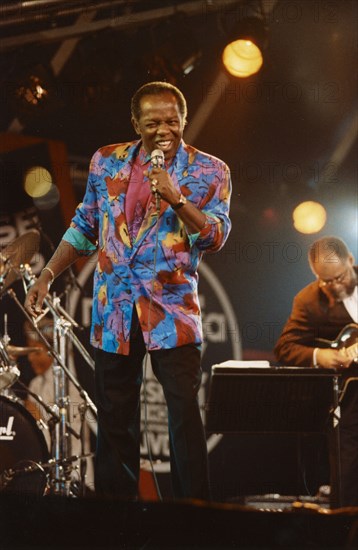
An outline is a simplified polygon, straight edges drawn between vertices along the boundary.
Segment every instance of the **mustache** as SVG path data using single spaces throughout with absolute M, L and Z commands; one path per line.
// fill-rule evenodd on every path
M 352 282 L 346 284 L 341 288 L 338 290 L 331 288 L 327 289 L 331 296 L 337 299 L 338 298 L 342 299 L 343 298 L 348 297 L 353 294 L 356 285 L 356 281 L 350 281 Z

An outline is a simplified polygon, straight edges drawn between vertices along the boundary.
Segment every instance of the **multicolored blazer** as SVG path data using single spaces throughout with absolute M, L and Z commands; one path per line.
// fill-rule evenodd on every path
M 207 224 L 199 233 L 189 234 L 180 218 L 166 201 L 162 200 L 159 216 L 153 199 L 150 203 L 135 241 L 131 242 L 125 216 L 125 199 L 133 162 L 141 146 L 141 141 L 105 146 L 96 152 L 91 161 L 86 191 L 83 202 L 79 204 L 69 230 L 65 233 L 64 238 L 84 254 L 93 249 L 98 248 L 98 259 L 94 275 L 91 344 L 108 352 L 129 354 L 129 339 L 133 307 L 136 307 L 145 342 L 150 350 L 176 347 L 190 343 L 200 344 L 202 340 L 202 328 L 197 286 L 198 282 L 197 268 L 204 252 L 216 252 L 224 245 L 231 228 L 229 213 L 231 182 L 229 169 L 224 162 L 181 142 L 171 168 L 171 177 L 177 189 L 207 216 Z

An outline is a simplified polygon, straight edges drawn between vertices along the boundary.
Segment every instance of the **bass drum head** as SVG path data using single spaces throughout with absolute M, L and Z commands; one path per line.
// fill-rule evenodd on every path
M 45 463 L 50 459 L 45 439 L 34 418 L 21 404 L 4 396 L 0 396 L 0 492 L 44 495 L 47 482 L 46 473 L 38 463 Z

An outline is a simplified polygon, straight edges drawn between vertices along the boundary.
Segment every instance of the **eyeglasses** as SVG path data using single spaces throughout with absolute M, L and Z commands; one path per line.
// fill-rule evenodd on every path
M 347 268 L 343 273 L 338 276 L 331 279 L 325 280 L 318 278 L 319 286 L 322 287 L 330 286 L 334 284 L 342 284 L 345 279 L 349 270 L 349 268 Z

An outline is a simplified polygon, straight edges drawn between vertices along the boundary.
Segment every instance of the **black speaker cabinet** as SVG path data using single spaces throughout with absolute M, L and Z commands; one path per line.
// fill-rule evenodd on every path
M 228 366 L 224 363 L 212 366 L 208 398 L 206 406 L 206 428 L 209 433 L 230 433 L 255 432 L 268 433 L 272 432 L 305 433 L 321 432 L 325 431 L 332 407 L 336 400 L 337 372 L 333 369 L 290 367 L 236 367 L 234 361 L 230 361 Z

